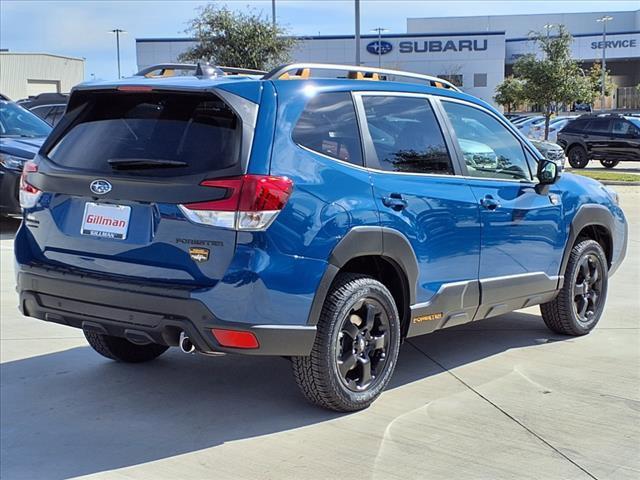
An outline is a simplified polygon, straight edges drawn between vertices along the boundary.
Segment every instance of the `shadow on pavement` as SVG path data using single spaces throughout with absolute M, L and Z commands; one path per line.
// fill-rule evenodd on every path
M 313 407 L 305 402 L 293 380 L 289 363 L 286 359 L 233 356 L 215 357 L 189 356 L 172 349 L 157 360 L 148 364 L 130 365 L 108 361 L 85 346 L 5 363 L 0 366 L 1 396 L 2 478 L 67 478 L 130 466 L 209 448 L 226 442 L 285 431 L 337 418 L 341 415 Z M 563 337 L 553 336 L 544 326 L 539 316 L 521 313 L 512 313 L 505 316 L 438 332 L 414 339 L 402 348 L 400 360 L 389 389 L 397 389 L 417 380 L 427 381 L 443 371 L 432 362 L 415 355 L 415 345 L 448 368 L 466 364 L 512 349 L 522 348 Z

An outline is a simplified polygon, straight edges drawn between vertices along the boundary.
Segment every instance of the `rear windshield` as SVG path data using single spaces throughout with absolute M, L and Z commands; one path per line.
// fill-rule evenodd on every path
M 213 94 L 157 93 L 143 93 L 106 92 L 92 94 L 87 102 L 74 109 L 76 117 L 71 126 L 48 152 L 48 159 L 63 167 L 117 175 L 172 176 L 185 175 L 230 169 L 239 164 L 241 122 L 231 109 L 220 99 Z

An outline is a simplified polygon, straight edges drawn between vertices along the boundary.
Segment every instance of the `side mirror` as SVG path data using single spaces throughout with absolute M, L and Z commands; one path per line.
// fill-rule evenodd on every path
M 541 185 L 549 185 L 555 183 L 558 177 L 558 165 L 554 162 L 550 160 L 546 159 L 541 159 L 538 164 L 538 169 L 537 176 L 539 181 Z

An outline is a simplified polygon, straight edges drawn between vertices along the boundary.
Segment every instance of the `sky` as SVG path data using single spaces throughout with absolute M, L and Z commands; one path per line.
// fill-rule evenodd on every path
M 33 0 L 0 0 L 0 48 L 18 52 L 42 52 L 85 58 L 85 79 L 111 79 L 117 76 L 115 37 L 109 31 L 117 27 L 128 32 L 121 37 L 121 62 L 123 77 L 136 72 L 135 39 L 155 37 L 186 37 L 185 29 L 189 20 L 195 16 L 197 8 L 210 2 L 186 0 L 171 1 L 145 0 L 132 1 L 116 0 L 87 1 L 81 0 Z M 570 0 L 507 0 L 503 1 L 477 0 L 458 1 L 454 0 L 361 0 L 361 33 L 367 33 L 375 27 L 384 27 L 391 33 L 405 33 L 407 17 L 431 17 L 542 13 L 557 13 L 634 10 L 639 8 L 639 0 L 627 1 L 618 0 L 594 1 Z M 354 0 L 276 0 L 277 20 L 294 35 L 354 34 Z M 241 11 L 251 8 L 271 18 L 271 0 L 229 0 L 214 2 Z

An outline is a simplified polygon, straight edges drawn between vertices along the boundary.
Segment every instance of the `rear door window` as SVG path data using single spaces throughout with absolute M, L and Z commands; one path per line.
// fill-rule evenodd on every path
M 596 135 L 603 135 L 609 133 L 610 119 L 595 119 L 590 121 L 587 127 L 588 133 Z
M 208 172 L 227 169 L 239 163 L 241 132 L 241 123 L 233 111 L 219 98 L 212 94 L 193 94 L 165 92 L 135 93 L 120 93 L 106 92 L 92 94 L 85 103 L 78 107 L 73 124 L 48 152 L 48 156 L 51 161 L 66 168 L 113 174 L 156 176 L 174 176 Z
M 304 147 L 331 157 L 357 165 L 363 165 L 360 138 L 353 101 L 349 92 L 329 92 L 317 94 L 310 99 L 300 117 L 292 133 L 292 138 L 294 142 Z
M 385 170 L 399 172 L 431 174 L 453 174 L 453 168 L 443 135 L 429 101 L 423 98 L 396 96 L 362 96 L 367 124 L 380 167 Z

